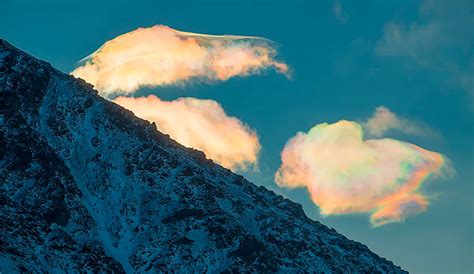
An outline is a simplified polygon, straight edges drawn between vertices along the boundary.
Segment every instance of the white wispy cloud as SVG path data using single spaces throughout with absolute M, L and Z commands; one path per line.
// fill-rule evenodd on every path
M 349 18 L 348 14 L 347 13 L 344 9 L 340 1 L 336 0 L 335 0 L 333 6 L 333 14 L 338 21 L 344 24 L 348 22 Z
M 363 124 L 364 129 L 366 130 L 368 135 L 375 137 L 380 137 L 384 135 L 388 132 L 394 130 L 410 135 L 423 136 L 432 136 L 432 137 L 437 135 L 434 130 L 427 126 L 427 125 L 412 121 L 408 119 L 399 116 L 394 113 L 388 108 L 383 106 L 378 106 L 375 110 L 372 116 L 365 122 Z
M 413 62 L 422 68 L 439 72 L 447 75 L 448 84 L 455 86 L 474 94 L 474 15 L 474 3 L 470 0 L 457 0 L 453 1 L 433 0 L 424 0 L 421 6 L 419 20 L 410 23 L 394 22 L 389 22 L 385 25 L 383 35 L 376 45 L 376 52 L 379 57 L 394 58 L 403 57 Z

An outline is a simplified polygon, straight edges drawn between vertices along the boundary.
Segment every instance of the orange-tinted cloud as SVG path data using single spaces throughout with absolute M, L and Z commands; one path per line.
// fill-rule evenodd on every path
M 275 68 L 278 72 L 288 75 L 289 70 L 286 64 L 275 60 L 276 50 L 273 45 L 274 43 L 266 39 L 257 37 L 222 35 L 223 36 L 198 34 L 178 31 L 162 25 L 146 28 L 140 28 L 136 30 L 119 36 L 107 42 L 96 51 L 83 60 L 83 64 L 75 69 L 71 74 L 81 78 L 92 84 L 104 97 L 114 93 L 123 94 L 131 94 L 142 86 L 180 85 L 194 79 L 199 79 L 203 81 L 223 81 L 235 76 L 243 76 L 257 73 L 268 68 Z
M 260 150 L 260 144 L 256 132 L 236 118 L 227 115 L 222 108 L 217 102 L 210 100 L 204 100 L 192 98 L 179 98 L 173 101 L 162 101 L 158 97 L 152 95 L 138 98 L 124 97 L 117 97 L 114 102 L 132 111 L 137 116 L 152 122 L 155 122 L 159 130 L 170 135 L 173 139 L 186 146 L 195 148 L 204 151 L 207 157 L 228 168 L 233 169 L 246 169 L 257 164 L 258 154 Z
M 380 139 L 364 140 L 362 127 L 355 122 L 345 121 L 340 121 L 333 124 L 318 124 L 307 133 L 300 132 L 288 141 L 281 155 L 282 164 L 275 176 L 278 185 L 292 188 L 299 187 L 306 187 L 310 193 L 312 201 L 319 206 L 323 215 L 371 212 L 371 222 L 375 227 L 390 222 L 402 221 L 409 215 L 423 211 L 428 207 L 429 198 L 421 193 L 420 188 L 427 178 L 442 175 L 442 168 L 449 168 L 446 158 L 441 154 L 423 149 L 415 145 L 391 139 Z

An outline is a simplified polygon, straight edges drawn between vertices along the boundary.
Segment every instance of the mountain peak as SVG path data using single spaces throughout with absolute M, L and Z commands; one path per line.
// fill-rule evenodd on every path
M 3 51 L 3 49 L 8 47 L 13 48 L 14 48 L 13 46 L 4 39 L 0 38 L 0 49 L 2 49 Z
M 4 40 L 0 40 L 0 180 L 2 184 L 0 199 L 2 203 L 0 223 L 0 272 L 44 271 L 137 272 L 153 271 L 162 272 L 297 272 L 304 270 L 311 272 L 403 272 L 400 268 L 373 253 L 364 245 L 350 240 L 305 215 L 301 206 L 262 187 L 258 187 L 239 176 L 207 159 L 204 153 L 184 147 L 156 129 L 155 125 L 136 117 L 129 111 L 99 96 L 92 86 L 79 79 L 59 72 L 46 63 L 16 49 Z

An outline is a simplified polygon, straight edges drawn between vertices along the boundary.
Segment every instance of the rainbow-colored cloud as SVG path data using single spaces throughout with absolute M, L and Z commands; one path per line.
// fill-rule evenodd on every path
M 83 60 L 83 64 L 75 69 L 71 74 L 81 78 L 94 85 L 104 97 L 114 93 L 123 94 L 132 94 L 141 87 L 148 86 L 179 85 L 194 79 L 199 79 L 205 81 L 222 81 L 238 75 L 243 76 L 258 73 L 264 69 L 273 68 L 279 72 L 288 75 L 289 70 L 286 64 L 275 60 L 276 50 L 273 42 L 264 38 L 247 36 L 219 35 L 207 35 L 178 31 L 166 26 L 159 25 L 148 28 L 140 28 L 136 30 L 119 36 L 107 42 L 96 51 Z
M 312 201 L 319 206 L 323 215 L 371 212 L 371 223 L 375 226 L 404 220 L 408 215 L 418 213 L 425 210 L 429 203 L 429 197 L 422 194 L 420 188 L 428 178 L 438 177 L 450 166 L 446 158 L 441 154 L 424 149 L 412 144 L 391 139 L 378 139 L 364 140 L 362 127 L 358 123 L 349 121 L 340 121 L 333 124 L 324 123 L 315 126 L 307 133 L 300 132 L 288 141 L 281 155 L 282 163 L 275 176 L 278 185 L 292 188 L 299 187 L 306 187 L 310 193 Z

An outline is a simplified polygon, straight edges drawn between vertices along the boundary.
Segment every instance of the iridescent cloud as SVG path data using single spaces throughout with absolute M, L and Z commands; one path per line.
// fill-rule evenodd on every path
M 217 102 L 210 100 L 204 100 L 192 98 L 179 98 L 173 101 L 163 101 L 156 96 L 150 95 L 151 96 L 138 98 L 126 97 L 117 97 L 114 102 L 132 111 L 135 115 L 151 122 L 155 122 L 159 130 L 167 134 L 180 143 L 186 146 L 195 148 L 204 151 L 207 157 L 228 168 L 233 169 L 246 169 L 250 167 L 256 167 L 260 144 L 256 132 L 236 118 L 227 115 L 222 108 Z
M 288 68 L 286 64 L 275 60 L 276 50 L 272 41 L 263 38 L 246 36 L 216 35 L 198 34 L 178 31 L 163 25 L 159 25 L 148 28 L 140 28 L 136 30 L 119 36 L 107 42 L 96 51 L 83 60 L 83 64 L 75 69 L 71 74 L 81 78 L 94 85 L 104 97 L 114 93 L 123 94 L 131 94 L 141 87 L 146 86 L 179 85 L 194 79 L 211 82 L 216 81 L 223 81 L 235 76 L 243 76 L 258 73 L 267 68 L 275 68 L 278 72 L 288 75 Z
M 310 193 L 312 201 L 319 206 L 323 215 L 371 212 L 371 221 L 374 226 L 378 226 L 391 222 L 403 221 L 408 215 L 417 213 L 425 210 L 429 203 L 429 198 L 421 193 L 420 188 L 427 179 L 441 176 L 449 165 L 446 158 L 441 154 L 423 149 L 415 145 L 391 139 L 374 139 L 364 140 L 362 126 L 355 122 L 341 121 L 333 124 L 318 124 L 307 133 L 300 132 L 288 141 L 281 155 L 282 163 L 275 176 L 278 185 L 292 188 L 299 187 L 306 187 Z

